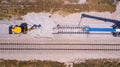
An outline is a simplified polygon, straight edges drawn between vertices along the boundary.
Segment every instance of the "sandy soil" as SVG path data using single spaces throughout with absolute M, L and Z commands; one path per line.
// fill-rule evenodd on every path
M 56 36 L 54 40 L 54 37 L 52 28 L 56 26 L 58 24 L 72 24 L 77 25 L 79 23 L 81 16 L 82 13 L 84 13 L 95 16 L 120 20 L 120 2 L 117 7 L 117 10 L 113 13 L 112 14 L 108 12 L 101 12 L 103 13 L 95 12 L 89 12 L 75 13 L 64 17 L 60 15 L 54 14 L 52 15 L 48 13 L 28 13 L 27 15 L 23 16 L 24 20 L 21 22 L 25 22 L 29 24 L 29 27 L 33 25 L 34 24 L 40 24 L 43 26 L 39 29 L 37 29 L 29 32 L 28 35 L 8 35 L 8 33 L 6 33 L 8 31 L 8 26 L 11 24 L 19 24 L 19 23 L 13 20 L 8 23 L 4 22 L 6 23 L 0 23 L 4 25 L 0 25 L 0 30 L 2 30 L 2 32 L 0 32 L 0 43 L 5 42 L 9 42 L 7 43 L 13 42 L 17 43 L 21 42 L 26 43 L 26 42 L 31 43 L 31 42 L 36 43 L 46 43 L 44 42 L 57 43 L 90 43 L 92 44 L 96 42 L 98 43 L 105 44 L 105 43 L 112 44 L 116 44 L 114 43 L 120 44 L 120 38 L 116 37 L 118 38 L 113 37 L 112 35 L 110 36 L 89 35 L 91 37 L 87 37 L 87 35 L 79 35 L 84 37 L 80 38 L 77 37 L 79 36 L 76 36 L 71 38 L 71 35 L 67 35 L 67 37 L 66 39 L 66 35 L 62 35 L 62 37 L 63 38 L 59 38 L 60 36 Z M 115 51 L 116 52 L 104 52 L 106 51 L 100 52 L 84 52 L 86 51 L 80 52 L 66 52 L 62 51 L 62 52 L 57 51 L 53 52 L 45 51 L 28 51 L 30 52 L 24 51 L 4 51 L 0 50 L 0 58 L 11 59 L 27 59 L 25 60 L 32 59 L 49 60 L 51 60 L 63 62 L 70 62 L 75 60 L 79 58 L 82 59 L 89 59 L 94 58 L 92 59 L 101 58 L 120 58 L 120 53 Z M 86 18 L 82 19 L 81 25 L 84 25 L 92 27 L 111 27 L 112 23 L 105 23 L 104 21 L 92 19 L 91 19 Z M 5 28 L 1 29 L 3 28 L 1 27 L 7 27 Z M 11 38 L 15 38 L 16 39 L 11 39 Z M 1 35 L 5 33 L 5 35 Z M 29 36 L 30 38 L 30 39 L 28 38 Z M 32 40 L 35 39 L 34 41 Z M 7 30 L 5 30 L 6 28 Z M 17 41 L 14 41 L 15 40 Z

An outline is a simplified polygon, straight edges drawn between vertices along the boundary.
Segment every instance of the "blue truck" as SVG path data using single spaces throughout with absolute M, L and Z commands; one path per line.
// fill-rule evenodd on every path
M 112 27 L 113 28 L 97 28 L 85 26 L 83 29 L 85 31 L 89 33 L 91 32 L 104 33 L 112 33 L 114 35 L 112 36 L 119 37 L 120 37 L 120 21 L 111 19 L 98 17 L 85 14 L 82 14 L 81 17 L 80 21 L 78 25 L 79 28 L 81 21 L 81 19 L 85 17 L 99 20 L 107 22 L 110 22 L 114 24 Z

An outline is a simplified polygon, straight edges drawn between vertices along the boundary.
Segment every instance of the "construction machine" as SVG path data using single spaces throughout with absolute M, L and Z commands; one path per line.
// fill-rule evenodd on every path
M 109 32 L 113 34 L 113 36 L 118 37 L 120 37 L 120 21 L 111 19 L 98 17 L 85 14 L 82 14 L 81 17 L 80 21 L 78 25 L 79 28 L 82 18 L 84 18 L 85 17 L 99 20 L 107 22 L 110 22 L 114 24 L 112 27 L 113 28 L 97 28 L 86 26 L 83 28 L 83 30 L 89 33 L 92 32 L 97 32 L 104 33 Z
M 18 25 L 12 26 L 14 25 L 9 26 L 9 34 L 14 34 L 12 33 L 17 34 L 22 34 L 20 33 L 26 34 L 30 31 L 37 28 L 41 27 L 40 23 L 39 25 L 34 24 L 32 27 L 28 28 L 28 24 L 26 23 L 20 23 L 22 24 Z

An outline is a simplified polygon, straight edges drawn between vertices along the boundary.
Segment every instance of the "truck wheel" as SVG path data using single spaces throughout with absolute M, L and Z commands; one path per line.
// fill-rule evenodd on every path
M 120 31 L 118 34 L 118 37 L 120 37 Z
M 117 37 L 117 33 L 113 32 L 115 33 L 112 33 L 114 37 Z

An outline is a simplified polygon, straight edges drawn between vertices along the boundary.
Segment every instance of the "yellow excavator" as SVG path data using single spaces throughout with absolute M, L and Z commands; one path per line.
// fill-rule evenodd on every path
M 12 33 L 16 34 L 20 34 L 21 33 L 26 34 L 30 31 L 37 28 L 41 27 L 40 23 L 39 25 L 34 24 L 31 28 L 28 29 L 28 24 L 27 23 L 23 23 L 20 25 L 15 25 L 14 28 L 12 24 L 9 28 L 9 34 L 14 34 Z

